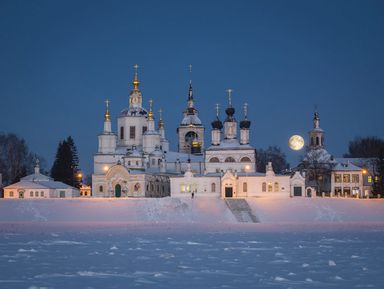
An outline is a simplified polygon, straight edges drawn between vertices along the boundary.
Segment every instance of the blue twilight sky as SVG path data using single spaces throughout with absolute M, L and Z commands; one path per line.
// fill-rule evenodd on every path
M 26 140 L 31 150 L 45 157 L 50 169 L 59 141 L 72 134 L 79 151 L 81 168 L 90 173 L 92 169 L 92 155 L 97 151 L 97 135 L 102 131 L 103 123 L 104 99 L 110 97 L 114 131 L 118 112 L 128 105 L 134 63 L 139 64 L 139 75 L 145 106 L 152 96 L 155 110 L 163 109 L 167 133 L 172 148 L 176 149 L 176 129 L 186 105 L 189 75 L 188 65 L 193 64 L 193 82 L 196 104 L 210 140 L 210 122 L 214 119 L 214 103 L 227 104 L 226 89 L 233 88 L 233 102 L 237 110 L 237 119 L 242 119 L 242 103 L 249 102 L 249 117 L 252 122 L 251 141 L 256 148 L 279 145 L 287 155 L 292 166 L 296 163 L 300 154 L 288 150 L 287 141 L 291 134 L 307 135 L 312 126 L 312 114 L 316 104 L 320 114 L 321 126 L 326 132 L 326 147 L 330 153 L 338 157 L 347 151 L 348 141 L 357 136 L 384 135 L 383 109 L 384 99 L 384 1 L 195 1 L 34 1 L 0 0 L 0 132 L 14 132 Z

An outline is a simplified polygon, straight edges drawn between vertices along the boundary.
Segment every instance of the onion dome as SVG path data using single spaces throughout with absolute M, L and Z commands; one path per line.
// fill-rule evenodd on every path
M 251 124 L 251 122 L 247 119 L 243 119 L 245 120 L 240 121 L 240 128 L 243 129 L 249 129 Z
M 216 104 L 216 119 L 212 122 L 211 123 L 212 128 L 215 129 L 221 130 L 223 127 L 223 125 L 219 118 L 219 104 Z
M 223 127 L 223 125 L 219 118 L 218 117 L 213 121 L 212 120 L 211 125 L 213 129 L 216 129 L 221 130 Z
M 225 111 L 226 115 L 227 113 L 227 117 L 226 121 L 232 121 L 234 120 L 233 116 L 235 113 L 235 109 L 232 105 L 232 101 L 231 100 L 232 96 L 231 95 L 233 90 L 231 89 L 229 89 L 227 90 L 228 94 L 228 102 L 229 100 L 228 106 Z
M 244 105 L 244 118 L 241 122 L 240 120 L 240 128 L 243 129 L 249 129 L 251 124 L 251 123 L 247 118 L 247 108 L 248 104 L 246 102 Z

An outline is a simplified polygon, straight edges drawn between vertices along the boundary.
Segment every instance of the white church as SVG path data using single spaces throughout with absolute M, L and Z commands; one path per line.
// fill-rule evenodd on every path
M 294 191 L 305 192 L 304 183 L 305 179 L 298 173 L 293 176 L 278 176 L 273 171 L 273 164 L 269 163 L 265 174 L 256 172 L 256 164 L 255 149 L 250 144 L 250 135 L 249 130 L 251 123 L 247 117 L 247 105 L 244 106 L 244 118 L 238 123 L 235 117 L 235 110 L 231 102 L 231 90 L 228 91 L 228 106 L 225 111 L 226 117 L 223 123 L 219 118 L 219 109 L 217 108 L 215 119 L 212 123 L 211 138 L 210 145 L 206 148 L 204 136 L 205 129 L 198 115 L 198 111 L 195 107 L 191 80 L 189 86 L 187 106 L 177 130 L 178 138 L 177 151 L 170 151 L 170 145 L 166 137 L 165 128 L 161 113 L 156 126 L 153 110 L 153 102 L 149 99 L 149 109 L 144 108 L 142 94 L 139 88 L 138 68 L 136 64 L 135 69 L 132 89 L 129 96 L 129 107 L 122 110 L 117 117 L 117 133 L 112 130 L 111 116 L 109 108 L 109 100 L 106 101 L 106 110 L 104 116 L 104 127 L 102 132 L 98 137 L 98 150 L 94 157 L 94 171 L 92 177 L 92 195 L 96 197 L 146 197 L 183 196 L 190 197 L 193 192 L 195 196 L 208 196 L 220 198 L 228 198 L 262 196 L 278 196 L 288 197 L 292 196 Z

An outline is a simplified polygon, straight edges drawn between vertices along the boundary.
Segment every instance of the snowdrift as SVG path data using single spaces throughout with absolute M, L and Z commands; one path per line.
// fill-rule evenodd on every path
M 20 200 L 0 199 L 0 222 L 23 222 L 27 221 L 70 222 L 74 221 L 81 222 L 166 222 L 189 223 L 199 222 L 204 223 L 220 223 L 237 222 L 223 200 L 208 198 L 183 199 L 166 197 L 168 198 L 146 198 L 124 199 L 112 199 L 100 198 L 78 199 Z
M 224 200 L 211 198 L 168 198 L 107 199 L 103 198 L 77 199 L 18 200 L 0 199 L 0 222 L 118 222 L 127 223 L 131 222 L 154 223 L 199 223 L 206 224 L 229 223 L 237 223 L 236 219 L 227 206 Z M 323 223 L 356 222 L 364 223 L 371 222 L 379 222 L 384 223 L 384 200 L 367 200 L 324 198 L 248 198 L 247 200 L 253 212 L 261 223 L 271 224 L 296 223 Z
M 333 198 L 291 198 L 287 199 L 279 198 L 248 198 L 248 202 L 254 214 L 257 216 L 261 223 L 293 223 L 346 222 L 384 222 L 384 200 L 376 199 L 355 199 Z

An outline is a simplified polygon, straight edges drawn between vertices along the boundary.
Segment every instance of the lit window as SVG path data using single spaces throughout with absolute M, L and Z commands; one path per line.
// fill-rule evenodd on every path
M 272 192 L 273 191 L 273 187 L 271 183 L 268 183 L 268 192 Z
M 359 181 L 359 175 L 357 174 L 352 174 L 352 182 L 354 183 L 358 183 Z
M 368 176 L 367 181 L 369 182 L 367 183 L 372 183 L 372 176 Z
M 280 183 L 276 182 L 274 184 L 274 191 L 277 192 L 279 191 L 279 184 Z
M 341 181 L 341 174 L 335 174 L 335 181 L 336 183 L 340 183 Z
M 343 182 L 345 183 L 349 183 L 350 181 L 350 174 L 343 174 Z

